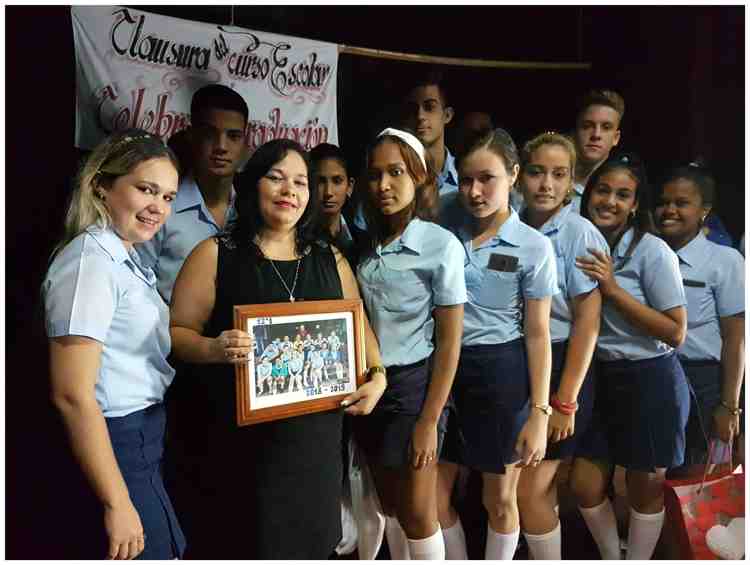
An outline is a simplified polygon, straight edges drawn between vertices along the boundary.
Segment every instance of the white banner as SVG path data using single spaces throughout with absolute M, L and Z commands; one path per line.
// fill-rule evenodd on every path
M 241 93 L 249 107 L 248 142 L 251 151 L 273 138 L 292 138 L 308 149 L 322 142 L 338 143 L 336 96 L 338 45 L 233 27 L 199 23 L 126 8 L 101 6 L 73 6 L 71 10 L 76 58 L 76 121 L 75 146 L 86 149 L 93 148 L 107 133 L 131 127 L 143 128 L 166 139 L 190 124 L 190 102 L 194 91 L 208 83 L 222 83 Z

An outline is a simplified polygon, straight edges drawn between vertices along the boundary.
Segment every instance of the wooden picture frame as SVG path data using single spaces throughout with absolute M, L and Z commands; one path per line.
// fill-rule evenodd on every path
M 251 350 L 248 361 L 236 365 L 236 411 L 238 427 L 339 408 L 341 401 L 365 381 L 364 309 L 360 299 L 350 300 L 319 300 L 234 306 L 234 328 L 249 332 L 255 339 L 255 350 Z M 300 360 L 300 348 L 302 353 L 302 370 L 298 372 Z

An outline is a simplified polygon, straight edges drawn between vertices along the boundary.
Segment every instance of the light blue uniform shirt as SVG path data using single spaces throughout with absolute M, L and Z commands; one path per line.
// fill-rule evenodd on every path
M 206 239 L 223 232 L 215 222 L 204 201 L 202 194 L 195 181 L 190 175 L 180 181 L 177 195 L 172 205 L 172 213 L 156 235 L 149 241 L 135 246 L 144 264 L 153 268 L 158 280 L 158 291 L 168 304 L 171 300 L 172 290 L 183 263 L 197 245 Z M 234 205 L 235 195 L 233 190 L 230 204 L 225 215 L 225 230 L 238 218 Z
M 464 329 L 462 345 L 496 344 L 509 342 L 523 336 L 523 316 L 525 299 L 540 299 L 558 294 L 555 256 L 551 240 L 522 222 L 516 212 L 511 209 L 511 214 L 500 227 L 496 235 L 486 241 L 476 249 L 472 248 L 472 238 L 466 225 L 459 228 L 458 234 L 463 246 L 464 267 L 468 301 L 464 308 Z M 514 271 L 501 272 L 488 267 L 492 254 L 506 255 L 518 258 Z
M 680 306 L 687 305 L 677 256 L 664 241 L 648 233 L 643 236 L 630 257 L 624 256 L 634 236 L 634 229 L 630 228 L 622 237 L 612 255 L 615 270 L 614 274 L 617 284 L 639 302 L 661 312 Z M 650 359 L 672 352 L 672 347 L 631 324 L 612 304 L 605 300 L 602 305 L 602 320 L 596 353 L 597 358 L 604 361 L 617 360 L 635 360 Z
M 689 243 L 677 251 L 687 302 L 688 328 L 686 340 L 678 350 L 679 358 L 689 360 L 709 360 L 720 361 L 722 344 L 720 318 L 736 315 L 745 311 L 745 267 L 743 258 L 737 250 L 709 241 L 702 232 Z
M 463 304 L 467 297 L 463 273 L 463 250 L 458 240 L 448 231 L 433 223 L 414 218 L 399 237 L 384 247 L 379 246 L 359 263 L 357 276 L 372 327 L 379 340 L 382 360 L 386 367 L 412 364 L 427 358 L 434 351 L 433 338 L 434 321 L 431 313 L 434 307 Z
M 121 417 L 161 402 L 175 372 L 166 360 L 171 348 L 169 329 L 169 309 L 157 293 L 155 273 L 141 265 L 138 253 L 127 251 L 121 239 L 111 230 L 92 226 L 75 238 L 56 255 L 46 275 L 42 288 L 46 314 L 46 329 L 49 337 L 82 336 L 102 342 L 101 362 L 95 388 L 95 397 L 105 417 Z
M 575 297 L 590 292 L 598 286 L 597 282 L 591 279 L 575 265 L 575 257 L 591 255 L 588 249 L 593 248 L 608 253 L 609 247 L 601 232 L 588 220 L 582 217 L 572 209 L 574 204 L 570 203 L 564 207 L 538 230 L 552 241 L 556 259 L 558 288 L 560 292 L 552 297 L 550 329 L 552 342 L 564 341 L 569 337 L 573 319 L 571 303 Z

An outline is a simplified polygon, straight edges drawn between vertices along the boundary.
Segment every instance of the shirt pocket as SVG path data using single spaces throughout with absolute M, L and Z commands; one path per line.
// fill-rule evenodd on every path
M 707 285 L 703 287 L 684 285 L 687 304 L 687 314 L 688 328 L 695 327 L 700 325 L 705 322 L 710 314 L 706 314 L 711 298 L 711 290 Z
M 407 312 L 417 312 L 422 308 L 428 294 L 429 290 L 426 283 L 419 277 L 415 271 L 411 270 L 397 271 L 399 270 L 389 270 L 386 276 L 386 283 L 384 286 L 382 297 L 384 309 L 389 311 L 402 313 Z
M 507 309 L 513 306 L 518 300 L 519 289 L 518 272 L 501 272 L 488 269 L 484 269 L 484 276 L 478 296 L 477 300 L 477 304 L 486 308 L 501 309 Z

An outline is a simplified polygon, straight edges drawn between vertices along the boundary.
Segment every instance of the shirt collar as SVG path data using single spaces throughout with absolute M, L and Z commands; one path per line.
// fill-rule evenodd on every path
M 622 258 L 626 257 L 626 253 L 634 237 L 635 233 L 635 229 L 631 226 L 622 236 L 615 249 L 613 252 L 613 257 Z
M 572 208 L 571 202 L 564 206 L 551 218 L 544 224 L 543 224 L 539 230 L 543 235 L 549 235 L 558 231 L 571 212 Z
M 86 231 L 111 258 L 117 264 L 129 263 L 132 271 L 140 278 L 153 287 L 156 283 L 156 277 L 152 269 L 143 266 L 141 262 L 140 257 L 135 250 L 128 251 L 123 242 L 110 226 L 105 229 L 100 226 L 95 224 L 86 228 Z
M 700 261 L 700 259 L 706 256 L 705 246 L 707 239 L 701 230 L 692 240 L 676 252 L 681 262 L 693 267 Z
M 389 245 L 389 251 L 399 251 L 403 248 L 407 248 L 416 253 L 421 254 L 423 245 L 424 231 L 424 223 L 421 219 L 414 217 L 409 223 L 400 237 Z
M 105 229 L 100 226 L 95 224 L 86 228 L 86 231 L 97 243 L 118 265 L 130 260 L 130 256 L 124 243 L 115 233 L 111 227 Z
M 457 187 L 458 185 L 457 176 L 457 172 L 455 164 L 455 158 L 448 149 L 449 148 L 445 147 L 445 154 L 444 165 L 438 179 L 440 185 L 447 184 Z
M 193 176 L 191 175 L 186 175 L 181 180 L 179 184 L 178 190 L 173 207 L 176 214 L 192 208 L 199 207 L 204 204 L 204 198 Z M 232 185 L 229 208 L 233 207 L 236 196 L 234 187 Z
M 502 242 L 518 248 L 521 244 L 518 228 L 521 222 L 517 212 L 510 207 L 510 215 L 498 230 L 497 234 L 487 242 L 498 243 Z M 459 230 L 459 236 L 463 242 L 472 240 L 472 238 L 468 229 L 468 222 L 472 221 L 472 217 L 467 214 L 466 221 Z

